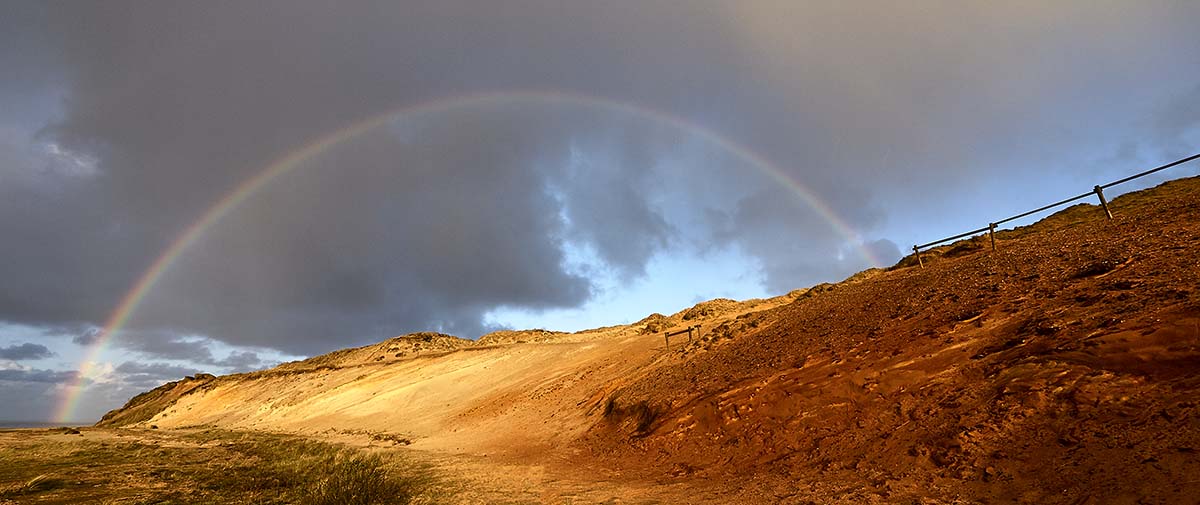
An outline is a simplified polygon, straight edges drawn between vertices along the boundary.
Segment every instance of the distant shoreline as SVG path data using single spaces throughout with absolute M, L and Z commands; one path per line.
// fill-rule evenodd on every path
M 91 426 L 87 423 L 60 423 L 37 421 L 12 421 L 0 420 L 0 429 L 29 428 L 43 428 L 66 427 L 76 427 Z

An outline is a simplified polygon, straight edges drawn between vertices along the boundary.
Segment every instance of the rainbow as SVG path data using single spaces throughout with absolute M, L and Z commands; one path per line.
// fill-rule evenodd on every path
M 72 421 L 84 387 L 91 376 L 96 373 L 100 355 L 115 334 L 125 325 L 140 303 L 177 258 L 199 240 L 206 231 L 273 180 L 301 166 L 303 162 L 328 149 L 379 127 L 407 117 L 480 106 L 530 102 L 540 104 L 594 107 L 656 121 L 687 132 L 728 152 L 762 171 L 766 175 L 788 189 L 825 220 L 874 267 L 882 265 L 864 245 L 858 234 L 825 203 L 806 187 L 788 176 L 779 167 L 743 146 L 708 129 L 664 112 L 603 98 L 558 92 L 519 91 L 478 94 L 446 97 L 427 102 L 400 106 L 351 124 L 318 138 L 276 159 L 255 175 L 236 186 L 179 235 L 141 276 L 120 301 L 84 354 L 74 381 L 66 386 L 54 415 L 54 422 L 63 423 Z

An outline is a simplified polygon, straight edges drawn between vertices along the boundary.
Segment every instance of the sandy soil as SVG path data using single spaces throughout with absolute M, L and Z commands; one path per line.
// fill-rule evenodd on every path
M 105 418 L 104 425 L 170 428 L 205 427 L 280 431 L 356 444 L 370 450 L 407 451 L 464 483 L 461 503 L 1195 503 L 1200 493 L 1200 375 L 1200 179 L 1191 178 L 1114 200 L 1112 221 L 1092 206 L 1072 207 L 1037 225 L 1001 233 L 996 253 L 978 238 L 928 252 L 924 269 L 908 259 L 889 271 L 869 271 L 848 280 L 757 302 L 716 301 L 669 317 L 574 334 L 535 331 L 498 334 L 478 344 L 429 333 L 346 351 L 264 372 L 217 378 L 203 377 L 164 386 Z M 665 347 L 661 331 L 701 324 L 700 338 L 690 343 L 682 335 Z

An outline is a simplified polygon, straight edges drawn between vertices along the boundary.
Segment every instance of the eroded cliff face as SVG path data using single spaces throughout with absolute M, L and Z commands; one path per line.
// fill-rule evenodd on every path
M 174 428 L 206 426 L 241 429 L 277 430 L 313 434 L 338 433 L 367 433 L 422 449 L 486 453 L 532 454 L 565 448 L 594 422 L 607 393 L 679 356 L 666 350 L 663 333 L 698 326 L 693 338 L 738 316 L 791 303 L 793 294 L 775 298 L 742 302 L 723 301 L 718 310 L 707 302 L 670 316 L 660 316 L 631 324 L 570 333 L 541 330 L 500 331 L 472 341 L 435 333 L 417 333 L 358 348 L 347 349 L 253 373 L 179 381 L 134 398 L 124 407 L 106 415 L 99 425 Z M 671 349 L 677 352 L 687 341 L 686 333 L 671 337 Z
M 354 430 L 384 434 L 433 452 L 524 458 L 556 464 L 590 464 L 668 483 L 682 482 L 730 500 L 755 503 L 786 502 L 1008 501 L 1110 503 L 1146 496 L 1159 503 L 1189 503 L 1200 494 L 1200 373 L 1200 179 L 1191 177 L 1113 200 L 1114 220 L 1092 206 L 1075 206 L 1034 225 L 998 233 L 998 251 L 976 238 L 926 252 L 924 269 L 908 258 L 892 269 L 868 271 L 847 280 L 766 300 L 706 302 L 671 316 L 648 317 L 638 323 L 570 334 L 535 330 L 501 333 L 473 342 L 435 334 L 417 334 L 250 374 L 180 381 L 160 387 L 105 417 L 102 424 L 177 427 L 203 425 L 316 433 Z M 700 325 L 693 342 L 678 334 L 666 347 L 662 333 Z

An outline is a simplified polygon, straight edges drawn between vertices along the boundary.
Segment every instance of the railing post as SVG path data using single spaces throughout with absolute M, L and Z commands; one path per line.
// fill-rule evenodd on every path
M 996 248 L 995 230 L 997 225 L 994 223 L 989 223 L 989 235 L 991 243 L 991 250 L 994 252 Z
M 1097 185 L 1093 188 L 1096 195 L 1097 195 L 1102 206 L 1105 212 L 1108 219 L 1113 219 L 1113 216 L 1110 210 L 1102 189 L 1101 185 Z
M 914 245 L 913 250 L 917 260 L 920 267 L 923 268 L 923 262 L 918 246 Z

